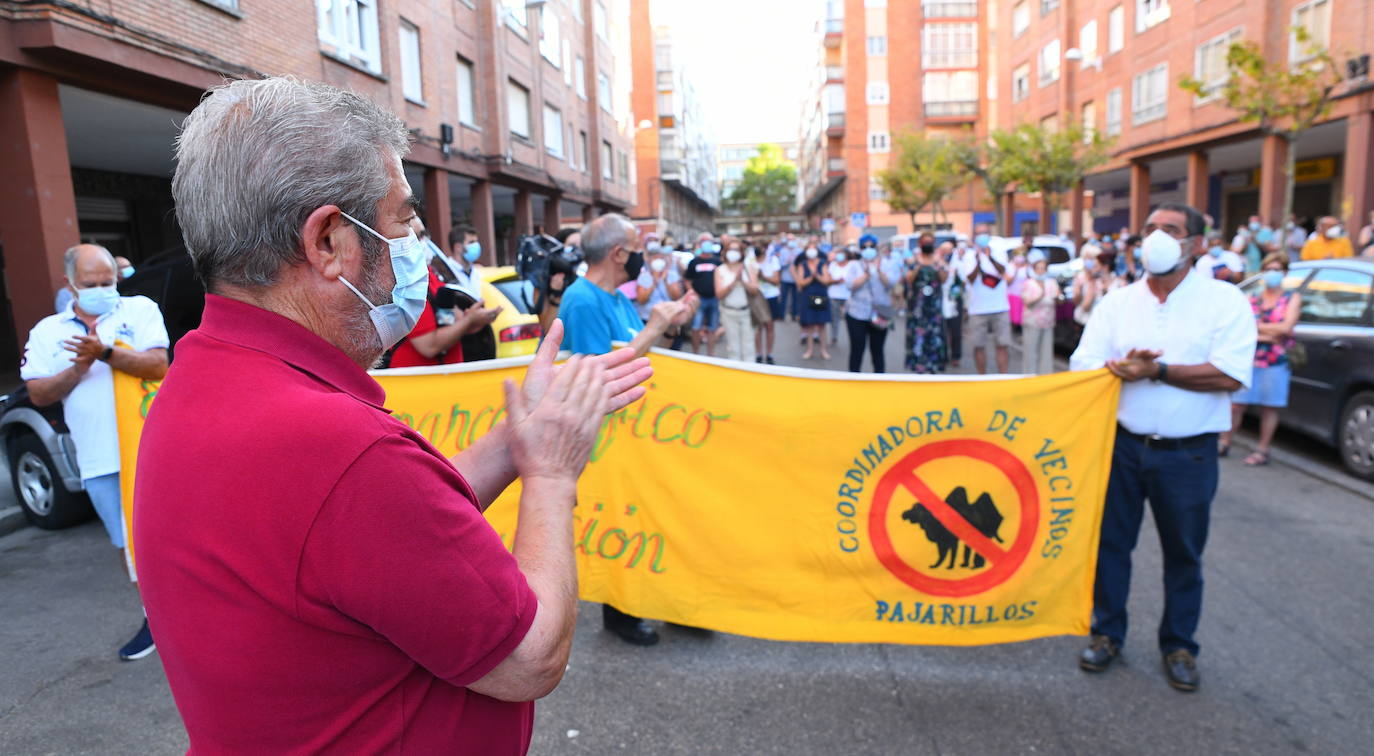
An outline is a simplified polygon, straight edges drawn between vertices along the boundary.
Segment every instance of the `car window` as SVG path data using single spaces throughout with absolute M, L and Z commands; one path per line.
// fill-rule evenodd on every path
M 1048 246 L 1037 246 L 1033 248 L 1039 250 L 1046 255 L 1048 263 L 1052 265 L 1065 263 L 1070 261 L 1071 257 L 1068 249 L 1062 247 Z
M 530 281 L 517 278 L 508 278 L 489 282 L 494 286 L 508 299 L 520 314 L 530 314 L 530 308 L 533 304 L 535 297 L 533 286 Z
M 1284 291 L 1291 291 L 1301 287 L 1313 270 L 1309 268 L 1289 271 L 1283 280 L 1282 287 Z M 1264 288 L 1263 279 L 1260 275 L 1255 275 L 1241 285 L 1242 292 L 1248 297 L 1258 295 Z
M 1308 281 L 1302 293 L 1301 322 L 1343 325 L 1366 325 L 1369 321 L 1368 313 L 1371 290 L 1374 286 L 1374 277 L 1366 273 L 1338 268 L 1324 268 L 1317 271 Z

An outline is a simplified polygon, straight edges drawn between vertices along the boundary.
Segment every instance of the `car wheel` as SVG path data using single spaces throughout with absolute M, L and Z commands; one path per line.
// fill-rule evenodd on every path
M 1337 441 L 1343 464 L 1353 474 L 1366 479 L 1374 479 L 1374 392 L 1361 392 L 1349 399 L 1342 412 Z
M 88 519 L 94 513 L 84 492 L 68 492 L 56 470 L 48 451 L 38 437 L 31 433 L 22 433 L 10 440 L 9 451 L 13 487 L 20 506 L 28 520 L 39 528 L 54 530 L 68 527 Z

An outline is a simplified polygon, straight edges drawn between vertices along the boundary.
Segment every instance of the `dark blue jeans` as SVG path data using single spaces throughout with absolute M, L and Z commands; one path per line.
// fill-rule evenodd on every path
M 782 281 L 780 285 L 781 293 L 781 305 L 785 316 L 795 321 L 800 319 L 800 297 L 795 282 Z
M 1159 648 L 1165 653 L 1182 648 L 1196 655 L 1199 649 L 1194 637 L 1201 611 L 1203 586 L 1201 558 L 1208 534 L 1211 503 L 1218 485 L 1217 444 L 1215 434 L 1204 437 L 1195 447 L 1172 450 L 1149 448 L 1140 440 L 1117 433 L 1103 517 L 1094 595 L 1093 633 L 1105 635 L 1121 646 L 1127 632 L 1127 604 L 1131 574 L 1131 553 L 1136 544 L 1142 524 L 1145 502 L 1148 498 L 1159 536 L 1163 555 L 1165 607 L 1158 631 Z

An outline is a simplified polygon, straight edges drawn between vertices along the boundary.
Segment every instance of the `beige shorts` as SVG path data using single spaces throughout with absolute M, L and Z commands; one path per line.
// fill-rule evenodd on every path
M 1011 343 L 1011 326 L 1009 312 L 971 315 L 966 318 L 965 346 L 970 349 L 986 348 L 990 346 L 1003 347 L 1009 347 Z

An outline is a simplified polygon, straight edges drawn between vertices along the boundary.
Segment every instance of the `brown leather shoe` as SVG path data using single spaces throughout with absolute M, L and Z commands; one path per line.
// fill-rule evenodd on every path
M 1200 680 L 1195 658 L 1187 649 L 1177 649 L 1164 655 L 1163 664 L 1169 684 L 1175 689 L 1185 692 L 1193 692 L 1197 690 Z
M 1082 670 L 1095 673 L 1099 673 L 1105 671 L 1120 652 L 1119 646 L 1106 635 L 1093 635 L 1090 645 L 1080 653 L 1079 665 Z

